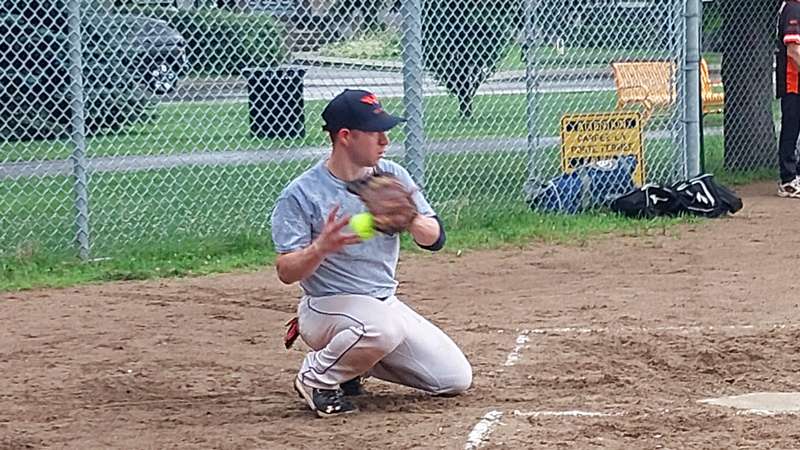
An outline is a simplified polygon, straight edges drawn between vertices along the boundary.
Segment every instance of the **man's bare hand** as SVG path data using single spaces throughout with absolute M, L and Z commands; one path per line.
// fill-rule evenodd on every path
M 348 245 L 360 243 L 362 240 L 356 235 L 350 232 L 343 231 L 349 222 L 350 216 L 347 215 L 338 220 L 336 217 L 341 206 L 337 205 L 329 213 L 322 231 L 312 245 L 319 254 L 323 257 L 336 252 Z

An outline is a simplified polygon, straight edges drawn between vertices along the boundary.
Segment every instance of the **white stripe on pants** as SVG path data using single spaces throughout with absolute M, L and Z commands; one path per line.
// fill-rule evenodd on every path
M 364 295 L 336 295 L 325 297 L 303 297 L 298 308 L 300 334 L 304 342 L 314 350 L 306 356 L 298 375 L 304 384 L 321 389 L 336 389 L 339 384 L 361 375 L 367 375 L 438 394 L 454 394 L 462 392 L 470 386 L 472 378 L 471 366 L 458 346 L 440 329 L 393 296 L 383 301 Z

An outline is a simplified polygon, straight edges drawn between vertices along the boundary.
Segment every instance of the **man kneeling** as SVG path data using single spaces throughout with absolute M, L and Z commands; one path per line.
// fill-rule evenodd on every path
M 457 395 L 470 387 L 473 371 L 462 351 L 443 331 L 414 311 L 395 296 L 397 282 L 395 278 L 401 232 L 407 231 L 421 248 L 436 251 L 443 247 L 445 240 L 443 225 L 406 170 L 398 164 L 382 159 L 389 142 L 386 132 L 405 119 L 386 113 L 374 94 L 359 90 L 345 90 L 328 104 L 322 115 L 333 146 L 330 155 L 299 176 L 283 190 L 272 213 L 271 222 L 273 239 L 278 256 L 276 266 L 280 281 L 289 284 L 299 282 L 304 294 L 298 306 L 299 336 L 313 351 L 308 353 L 294 382 L 296 391 L 321 418 L 357 411 L 346 396 L 360 393 L 360 380 L 370 376 L 437 394 Z M 414 213 L 375 218 L 376 223 L 392 223 L 392 232 L 379 233 L 364 241 L 348 229 L 349 217 L 366 210 L 365 202 L 347 187 L 377 173 L 389 174 L 400 180 L 408 190 Z

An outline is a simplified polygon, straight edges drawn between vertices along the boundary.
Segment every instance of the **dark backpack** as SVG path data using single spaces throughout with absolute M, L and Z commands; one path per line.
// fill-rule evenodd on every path
M 613 211 L 624 214 L 629 217 L 644 218 L 651 218 L 659 216 L 672 216 L 676 215 L 680 212 L 681 206 L 680 198 L 677 193 L 668 187 L 664 187 L 654 184 L 647 184 L 613 200 L 610 206 Z
M 708 217 L 717 217 L 738 212 L 743 206 L 742 200 L 732 190 L 716 182 L 711 174 L 704 174 L 682 182 L 676 183 L 673 187 L 680 197 L 685 210 L 693 214 Z
M 683 213 L 708 217 L 718 217 L 723 215 L 737 213 L 743 206 L 743 202 L 732 190 L 716 182 L 711 174 L 704 174 L 685 181 L 678 182 L 670 187 L 648 184 L 632 191 L 614 200 L 611 204 L 612 210 L 630 217 L 650 218 L 660 216 L 675 216 Z

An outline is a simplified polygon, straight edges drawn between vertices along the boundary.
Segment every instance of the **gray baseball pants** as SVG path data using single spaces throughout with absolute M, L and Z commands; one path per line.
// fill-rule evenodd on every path
M 305 357 L 298 376 L 305 385 L 321 389 L 336 389 L 339 384 L 359 376 L 370 376 L 437 394 L 457 394 L 468 389 L 472 381 L 472 368 L 460 348 L 439 328 L 424 318 L 393 295 L 383 300 L 361 295 L 337 295 L 324 297 L 303 296 L 298 307 L 300 337 L 313 350 Z

